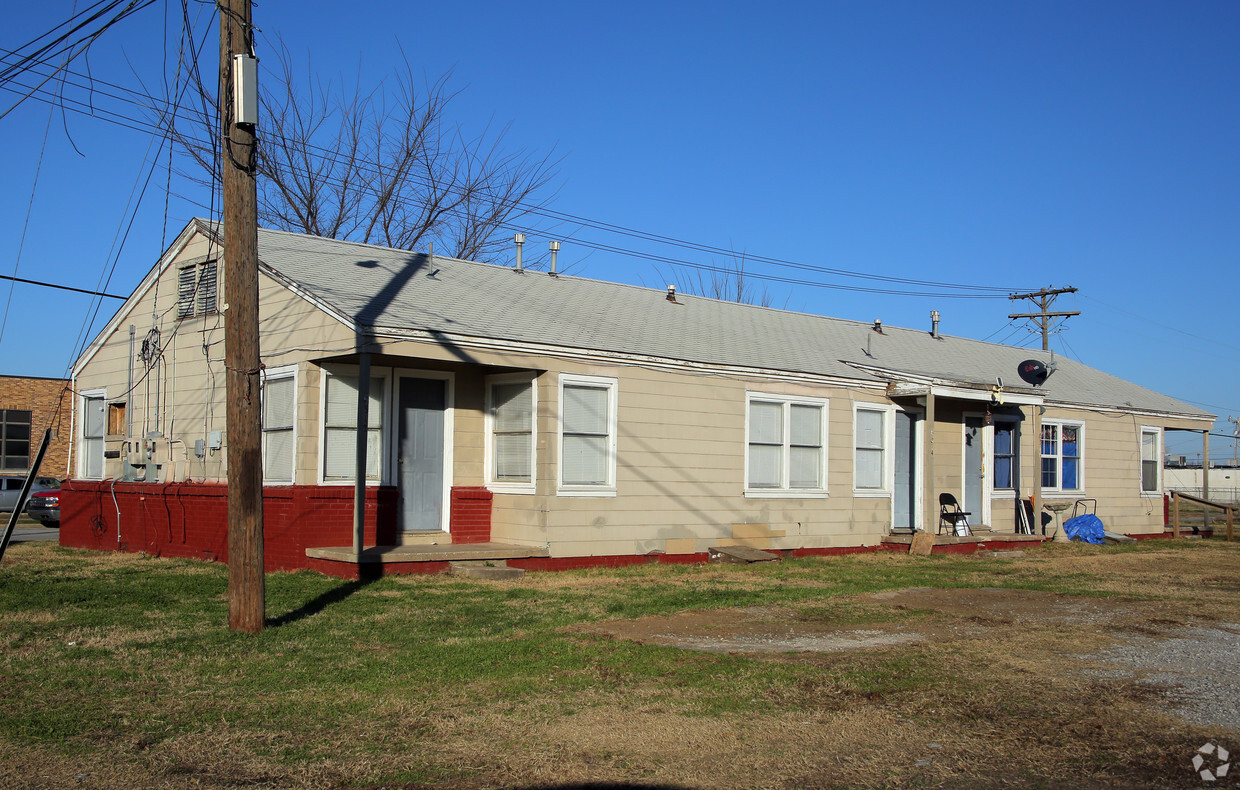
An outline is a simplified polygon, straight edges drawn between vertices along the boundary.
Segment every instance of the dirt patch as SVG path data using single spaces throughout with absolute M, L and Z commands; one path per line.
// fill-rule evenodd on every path
M 758 607 L 682 612 L 671 615 L 594 623 L 577 630 L 642 643 L 719 653 L 825 653 L 896 646 L 922 642 L 987 637 L 996 628 L 1028 625 L 1129 630 L 1151 633 L 1184 625 L 1186 621 L 1157 602 L 1118 602 L 1111 599 L 1066 596 L 1051 592 L 990 588 L 968 589 L 916 588 L 841 599 L 839 605 L 855 623 L 850 627 L 840 627 L 831 607 L 818 607 L 807 612 L 788 608 Z
M 905 644 L 923 640 L 926 636 L 905 626 L 877 623 L 861 628 L 839 629 L 830 624 L 806 619 L 790 608 L 752 607 L 718 610 L 688 611 L 666 616 L 654 616 L 631 620 L 615 620 L 583 626 L 576 630 L 635 642 L 717 653 L 738 652 L 771 653 L 831 652 Z

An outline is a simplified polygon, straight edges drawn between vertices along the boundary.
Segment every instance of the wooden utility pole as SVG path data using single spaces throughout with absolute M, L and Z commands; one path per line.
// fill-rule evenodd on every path
M 256 194 L 256 137 L 253 123 L 237 123 L 237 94 L 234 79 L 234 55 L 252 56 L 253 33 L 250 0 L 220 0 L 220 69 L 219 102 L 222 124 L 220 159 L 223 187 L 225 336 L 228 515 L 229 624 L 232 630 L 258 634 L 265 626 L 265 589 L 262 519 L 261 410 L 258 337 L 258 272 Z
M 1064 318 L 1079 315 L 1080 311 L 1070 311 L 1050 312 L 1049 308 L 1053 303 L 1056 296 L 1066 293 L 1076 293 L 1078 289 L 1071 287 L 1058 289 L 1042 289 L 1037 292 L 1010 295 L 1009 300 L 1026 299 L 1034 300 L 1039 307 L 1039 312 L 1035 313 L 1015 314 L 1009 314 L 1010 319 L 1022 318 L 1033 319 L 1040 327 L 1042 338 L 1042 351 L 1049 351 L 1048 335 L 1052 318 Z

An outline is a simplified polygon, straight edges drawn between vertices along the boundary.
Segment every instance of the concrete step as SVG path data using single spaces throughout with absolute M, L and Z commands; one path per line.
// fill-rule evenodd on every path
M 449 571 L 451 575 L 474 579 L 503 580 L 520 579 L 526 574 L 523 568 L 508 567 L 506 561 L 496 560 L 494 561 L 455 561 L 449 563 Z
M 709 547 L 708 552 L 709 561 L 713 563 L 723 563 L 744 564 L 758 562 L 768 562 L 780 560 L 780 555 L 754 548 L 743 546 L 728 546 L 726 547 Z

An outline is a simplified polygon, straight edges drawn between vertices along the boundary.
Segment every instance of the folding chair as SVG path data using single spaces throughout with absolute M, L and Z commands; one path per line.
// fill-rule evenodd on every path
M 941 535 L 945 526 L 949 528 L 949 534 L 957 536 L 967 536 L 972 534 L 969 525 L 970 512 L 962 511 L 956 499 L 953 494 L 944 492 L 939 495 L 940 511 L 940 519 L 937 532 Z

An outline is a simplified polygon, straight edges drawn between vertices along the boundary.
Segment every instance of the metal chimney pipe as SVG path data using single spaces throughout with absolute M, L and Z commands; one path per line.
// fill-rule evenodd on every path
M 525 241 L 525 236 L 521 233 L 515 233 L 514 240 L 516 247 L 516 271 L 523 272 L 523 259 L 522 255 L 523 251 L 523 245 Z
M 553 276 L 557 276 L 557 255 L 560 248 L 560 241 L 549 241 L 550 259 L 550 269 L 549 273 Z
M 937 339 L 939 336 L 938 330 L 940 319 L 940 312 L 932 309 L 931 314 L 932 327 L 931 336 Z

